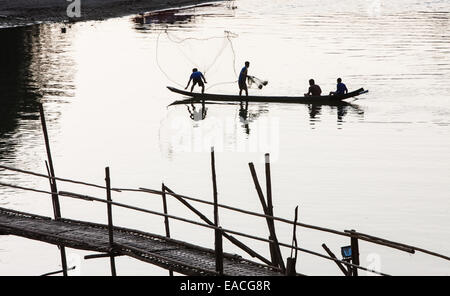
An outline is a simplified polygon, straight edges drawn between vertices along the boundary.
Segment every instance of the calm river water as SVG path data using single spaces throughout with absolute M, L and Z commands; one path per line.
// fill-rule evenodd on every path
M 145 23 L 136 22 L 130 17 L 72 24 L 65 34 L 61 33 L 62 24 L 43 24 L 22 28 L 1 28 L 0 69 L 0 164 L 45 173 L 46 156 L 37 103 L 42 100 L 46 112 L 56 175 L 103 185 L 105 167 L 110 165 L 113 186 L 133 188 L 144 187 L 159 189 L 162 182 L 177 192 L 212 201 L 209 146 L 215 146 L 219 201 L 228 205 L 262 212 L 248 166 L 253 161 L 262 181 L 264 177 L 263 153 L 271 152 L 274 207 L 275 215 L 291 219 L 298 204 L 300 221 L 341 230 L 352 229 L 450 255 L 450 157 L 450 5 L 445 1 L 345 1 L 345 5 L 336 1 L 240 0 L 148 19 Z M 205 73 L 208 92 L 237 94 L 236 76 L 247 59 L 251 62 L 249 74 L 270 81 L 262 90 L 251 88 L 249 93 L 260 95 L 301 95 L 307 91 L 309 78 L 314 78 L 325 93 L 334 90 L 336 78 L 341 77 L 349 89 L 366 88 L 369 92 L 345 107 L 250 103 L 247 111 L 233 104 L 183 105 L 167 106 L 183 97 L 167 91 L 166 86 L 184 87 L 194 66 Z M 60 269 L 59 253 L 55 246 L 13 237 L 0 237 L 0 275 L 37 275 Z M 361 264 L 393 275 L 450 275 L 449 262 L 419 253 L 413 255 L 362 242 L 360 246 Z M 0 186 L 0 206 L 52 216 L 51 201 L 44 195 Z M 94 203 L 61 197 L 63 217 L 106 223 L 106 207 Z M 220 220 L 223 227 L 265 237 L 269 234 L 264 220 L 221 209 Z M 114 224 L 164 234 L 162 218 L 114 208 Z M 297 233 L 299 246 L 324 253 L 321 244 L 325 243 L 338 255 L 349 239 L 299 228 Z M 68 249 L 69 264 L 79 266 L 74 275 L 109 275 L 109 259 L 83 260 L 82 256 L 91 253 Z M 213 248 L 213 232 L 172 220 L 171 233 L 174 238 Z M 340 271 L 333 262 L 299 253 L 297 271 L 311 275 L 339 275 Z M 118 257 L 117 262 L 118 275 L 166 275 L 168 271 L 128 258 Z M 162 207 L 160 197 L 139 193 L 113 194 L 114 200 L 160 211 Z M 47 180 L 0 169 L 1 182 L 48 190 Z M 104 197 L 104 191 L 59 183 L 59 189 Z M 174 200 L 169 200 L 169 214 L 197 219 Z M 277 223 L 279 241 L 291 243 L 292 227 Z M 267 244 L 242 239 L 268 257 Z M 226 242 L 224 251 L 243 253 Z M 212 207 L 197 206 L 212 218 Z M 285 249 L 282 254 L 287 257 L 291 250 Z

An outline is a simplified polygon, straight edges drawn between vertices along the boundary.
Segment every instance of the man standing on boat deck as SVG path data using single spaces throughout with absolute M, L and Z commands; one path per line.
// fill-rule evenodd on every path
M 201 88 L 202 86 L 202 93 L 204 93 L 204 88 L 205 90 L 204 84 L 207 83 L 205 78 L 203 74 L 196 68 L 194 68 L 191 75 L 187 85 L 185 88 L 186 89 L 188 88 L 191 81 L 192 79 L 193 83 L 193 84 L 191 88 L 191 93 L 193 90 L 195 85 L 198 84 Z M 204 83 L 202 82 L 204 81 Z
M 348 92 L 348 90 L 345 84 L 343 83 L 341 78 L 338 78 L 337 81 L 337 90 L 334 92 L 330 92 L 330 95 L 340 95 L 347 94 Z
M 238 81 L 239 89 L 240 89 L 239 94 L 240 97 L 242 93 L 242 90 L 245 90 L 246 96 L 248 96 L 248 89 L 246 81 L 248 76 L 247 74 L 250 63 L 247 61 L 246 60 L 245 65 L 241 70 Z
M 310 86 L 308 91 L 309 92 L 304 95 L 306 96 L 320 96 L 322 92 L 320 86 L 315 84 L 315 81 L 312 79 L 310 79 L 309 82 Z

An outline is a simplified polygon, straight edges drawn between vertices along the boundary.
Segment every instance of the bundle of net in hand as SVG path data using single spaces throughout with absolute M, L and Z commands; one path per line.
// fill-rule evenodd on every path
M 253 87 L 251 86 L 254 85 L 260 89 L 261 89 L 268 84 L 268 81 L 266 80 L 262 80 L 254 76 L 247 76 L 247 82 L 249 87 Z

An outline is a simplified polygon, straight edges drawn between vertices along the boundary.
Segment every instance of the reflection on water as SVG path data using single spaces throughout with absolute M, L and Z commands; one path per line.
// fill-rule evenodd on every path
M 33 119 L 36 115 L 38 111 L 37 102 L 40 96 L 38 88 L 30 88 L 30 68 L 32 52 L 33 40 L 39 38 L 39 32 L 37 27 L 33 27 L 33 29 L 29 30 L 18 28 L 6 29 L 0 30 L 0 37 L 2 41 L 2 46 L 0 46 L 0 97 L 1 101 L 0 116 L 0 159 L 6 159 L 10 158 L 17 142 L 12 139 L 17 131 L 18 126 L 22 120 Z
M 54 100 L 58 103 L 62 103 L 72 95 L 73 87 L 72 75 L 75 70 L 71 56 L 67 54 L 68 46 L 70 49 L 70 42 L 66 36 L 61 35 L 58 27 L 42 26 L 31 26 L 22 28 L 12 28 L 0 30 L 0 38 L 2 42 L 0 49 L 0 96 L 1 100 L 0 119 L 0 159 L 14 158 L 15 145 L 30 145 L 33 139 L 40 130 L 38 110 L 38 101 L 46 102 Z M 59 113 L 55 112 L 48 119 L 55 120 Z
M 316 122 L 320 122 L 320 118 L 322 114 L 322 109 L 325 107 L 329 109 L 336 114 L 337 121 L 336 122 L 339 129 L 343 127 L 343 123 L 345 122 L 345 118 L 348 113 L 351 112 L 353 118 L 364 119 L 364 110 L 359 105 L 343 102 L 332 106 L 327 106 L 315 104 L 308 104 L 308 109 L 310 121 L 310 124 L 313 129 L 316 124 Z
M 197 121 L 204 120 L 206 117 L 207 113 L 207 109 L 203 100 L 201 103 L 201 106 L 198 111 L 194 103 L 191 104 L 191 106 L 186 105 L 189 115 L 189 116 L 192 120 Z M 191 107 L 192 109 L 189 108 Z
M 239 105 L 238 116 L 244 132 L 248 135 L 250 134 L 250 124 L 258 119 L 262 115 L 269 112 L 270 108 L 268 103 L 250 103 L 258 109 L 249 109 L 249 102 L 244 100 L 238 103 L 214 103 L 202 101 L 200 102 L 195 102 L 189 99 L 186 100 L 176 101 L 169 106 L 185 105 L 187 109 L 189 118 L 196 122 L 206 119 L 208 109 L 207 105 L 214 109 L 220 110 L 227 105 Z M 363 108 L 353 103 L 341 102 L 332 105 L 314 104 L 297 104 L 307 106 L 310 124 L 313 129 L 317 121 L 320 122 L 323 107 L 324 108 L 336 114 L 336 123 L 338 128 L 342 128 L 342 124 L 345 122 L 345 118 L 350 112 L 353 118 L 364 119 L 364 112 Z M 193 127 L 198 127 L 198 125 L 194 125 Z M 275 102 L 273 105 L 277 105 Z

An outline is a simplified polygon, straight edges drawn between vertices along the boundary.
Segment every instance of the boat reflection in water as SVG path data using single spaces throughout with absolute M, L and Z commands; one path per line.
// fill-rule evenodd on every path
M 204 100 L 200 101 L 198 100 L 186 99 L 188 100 L 175 101 L 169 106 L 184 104 L 186 105 L 190 118 L 195 121 L 200 121 L 205 119 L 207 114 L 207 109 L 206 104 L 215 105 L 230 105 L 239 104 L 239 119 L 246 134 L 250 134 L 250 123 L 259 117 L 261 113 L 264 113 L 269 111 L 268 107 L 266 103 L 251 103 L 260 107 L 256 112 L 249 111 L 249 103 L 248 101 L 220 103 L 216 102 L 207 102 Z M 299 105 L 307 105 L 310 122 L 311 125 L 315 125 L 315 122 L 319 122 L 322 112 L 323 106 L 332 110 L 336 110 L 337 124 L 340 125 L 345 122 L 344 119 L 349 112 L 350 112 L 357 117 L 363 117 L 364 111 L 360 106 L 343 101 L 332 104 L 296 104 Z M 196 104 L 200 104 L 199 108 L 194 105 Z
M 204 100 L 200 101 L 196 100 L 184 100 L 182 101 L 176 101 L 169 106 L 176 105 L 185 104 L 189 115 L 189 118 L 196 122 L 200 121 L 205 119 L 207 114 L 208 109 L 205 104 L 216 105 L 233 105 L 238 103 L 227 103 L 207 102 Z M 250 133 L 250 123 L 259 118 L 262 113 L 267 113 L 268 111 L 267 104 L 263 104 L 259 103 L 257 104 L 259 108 L 255 111 L 249 111 L 249 101 L 241 101 L 239 104 L 239 120 L 244 131 L 248 136 Z M 200 106 L 196 106 L 197 103 Z
M 321 122 L 320 118 L 322 114 L 322 110 L 324 106 L 332 110 L 336 110 L 337 122 L 338 127 L 342 126 L 345 121 L 344 119 L 349 112 L 350 112 L 358 117 L 363 118 L 364 110 L 359 106 L 355 104 L 344 102 L 340 102 L 339 104 L 333 105 L 309 104 L 308 105 L 308 110 L 310 122 L 310 126 L 315 126 L 316 122 Z

